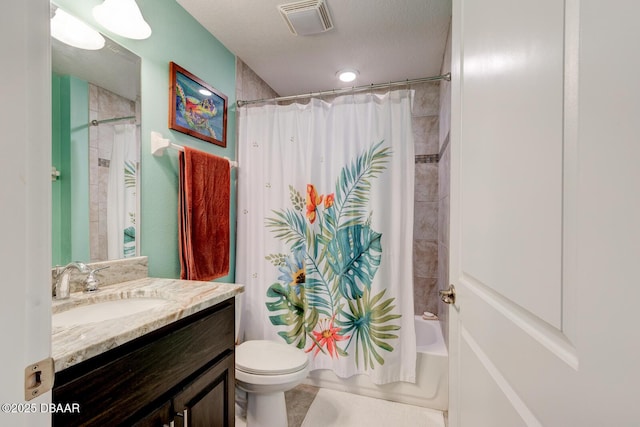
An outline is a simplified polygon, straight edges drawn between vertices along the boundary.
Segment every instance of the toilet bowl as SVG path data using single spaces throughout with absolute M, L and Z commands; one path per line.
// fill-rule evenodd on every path
M 235 371 L 236 387 L 240 390 L 246 392 L 246 427 L 287 427 L 288 423 L 284 392 L 293 388 L 302 382 L 308 374 L 308 355 L 299 349 L 279 341 L 259 340 L 249 340 L 237 345 L 235 351 Z M 242 321 L 243 303 L 242 295 L 236 295 L 236 344 L 244 335 L 244 325 Z
M 235 355 L 236 359 L 235 368 L 236 387 L 247 392 L 247 427 L 288 427 L 287 416 L 284 392 L 293 388 L 302 382 L 306 378 L 308 371 L 308 357 L 303 351 L 283 343 L 265 340 L 250 340 L 237 346 Z

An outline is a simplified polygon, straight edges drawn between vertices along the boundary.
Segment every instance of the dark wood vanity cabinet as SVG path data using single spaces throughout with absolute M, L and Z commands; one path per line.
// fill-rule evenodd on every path
M 229 379 L 228 372 L 234 372 L 234 363 L 233 358 L 226 358 L 219 364 L 212 367 L 186 386 L 173 398 L 173 407 L 177 412 L 176 426 L 205 427 L 221 427 L 235 424 L 219 414 L 227 413 L 234 419 L 234 404 L 233 400 L 235 396 L 233 376 Z M 233 401 L 230 413 L 226 410 L 229 398 Z
M 213 307 L 187 317 L 62 371 L 56 374 L 53 392 L 53 403 L 79 403 L 80 414 L 55 413 L 53 417 L 53 426 L 131 426 L 144 427 L 178 426 L 200 427 L 234 426 L 234 364 L 234 297 Z

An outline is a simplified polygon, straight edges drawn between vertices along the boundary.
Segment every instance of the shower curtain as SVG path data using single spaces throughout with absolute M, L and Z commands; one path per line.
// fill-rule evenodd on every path
M 416 351 L 413 315 L 412 243 L 413 239 L 414 157 L 410 109 L 413 92 L 402 90 L 381 95 L 367 94 L 340 96 L 329 103 L 313 98 L 308 104 L 272 105 L 241 108 L 239 116 L 238 230 L 236 280 L 244 285 L 242 320 L 244 339 L 267 339 L 285 342 L 309 353 L 310 369 L 332 369 L 340 378 L 365 373 L 377 384 L 399 381 L 415 382 Z
M 114 125 L 114 137 L 109 168 L 107 196 L 107 246 L 109 259 L 118 259 L 136 256 L 136 206 L 137 202 L 136 193 L 137 188 L 136 183 L 137 178 L 138 150 L 136 138 L 136 125 L 132 124 Z

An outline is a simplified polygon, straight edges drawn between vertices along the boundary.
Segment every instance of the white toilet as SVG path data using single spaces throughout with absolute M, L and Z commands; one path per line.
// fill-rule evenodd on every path
M 235 361 L 235 370 L 236 386 L 240 389 L 247 392 L 247 416 L 246 423 L 247 427 L 287 427 L 288 423 L 284 392 L 293 388 L 299 384 L 306 378 L 308 371 L 308 355 L 301 350 L 281 342 L 262 340 L 250 340 L 236 346 Z M 237 304 L 236 310 L 240 311 L 241 305 Z M 236 321 L 236 329 L 240 322 Z M 238 321 L 240 316 L 236 315 Z

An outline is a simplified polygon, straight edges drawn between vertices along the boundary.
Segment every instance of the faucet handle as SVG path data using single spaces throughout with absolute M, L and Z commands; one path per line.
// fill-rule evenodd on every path
M 52 277 L 55 281 L 60 274 L 64 268 L 64 266 L 57 264 L 52 268 Z
M 99 271 L 110 267 L 108 266 L 107 266 L 91 270 L 88 275 L 84 282 L 84 292 L 94 292 L 98 290 L 98 286 L 99 282 L 97 278 L 95 277 L 95 273 Z

